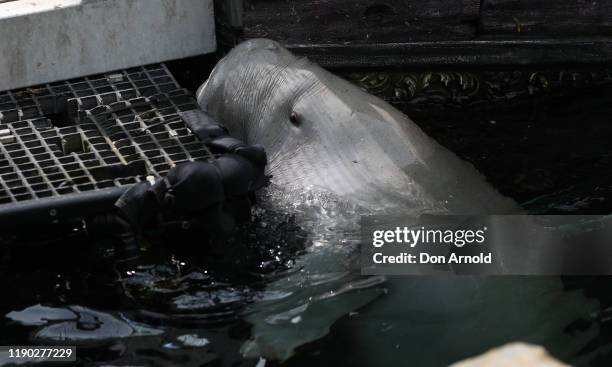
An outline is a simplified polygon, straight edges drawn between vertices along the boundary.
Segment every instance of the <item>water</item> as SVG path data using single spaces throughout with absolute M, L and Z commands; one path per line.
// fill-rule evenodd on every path
M 0 315 L 9 315 L 0 322 L 0 345 L 39 344 L 76 344 L 81 365 L 238 366 L 267 366 L 279 363 L 255 357 L 260 352 L 288 358 L 295 346 L 295 355 L 284 365 L 389 365 L 442 366 L 514 339 L 541 343 L 562 360 L 581 366 L 607 366 L 612 358 L 612 294 L 608 277 L 454 278 L 362 278 L 353 259 L 358 245 L 355 230 L 357 209 L 323 194 L 307 190 L 287 201 L 281 188 L 262 193 L 251 223 L 237 233 L 232 252 L 221 249 L 189 251 L 198 247 L 198 236 L 167 239 L 166 249 L 152 248 L 136 263 L 118 264 L 112 261 L 107 246 L 69 227 L 67 234 L 42 244 L 37 240 L 2 238 L 0 257 L 2 296 Z M 606 121 L 612 109 L 606 102 L 612 93 L 599 91 L 571 101 L 561 99 L 542 105 L 504 110 L 469 109 L 458 117 L 427 115 L 419 120 L 428 132 L 461 156 L 473 162 L 502 192 L 515 198 L 533 213 L 559 213 L 586 214 L 612 212 L 612 180 L 607 165 L 611 161 L 606 142 L 612 128 Z M 574 125 L 579 121 L 591 127 L 577 132 Z M 318 267 L 304 269 L 305 258 Z M 470 121 L 472 129 L 461 124 Z M 217 262 L 208 261 L 214 253 Z
M 241 240 L 246 241 L 252 263 L 244 269 L 225 271 L 198 259 L 180 258 L 151 250 L 139 263 L 119 265 L 99 260 L 105 255 L 93 249 L 80 234 L 56 244 L 58 248 L 33 256 L 32 250 L 11 253 L 11 263 L 4 263 L 2 314 L 9 316 L 3 320 L 0 345 L 55 344 L 77 345 L 81 363 L 109 363 L 113 365 L 255 365 L 263 362 L 256 356 L 262 352 L 285 359 L 295 346 L 298 352 L 285 364 L 291 366 L 348 363 L 355 365 L 393 365 L 397 358 L 408 358 L 415 365 L 443 365 L 511 340 L 525 340 L 543 344 L 563 360 L 584 365 L 600 365 L 597 359 L 609 352 L 611 300 L 593 278 L 562 280 L 558 278 L 502 278 L 490 280 L 442 278 L 364 278 L 359 275 L 355 232 L 351 231 L 357 211 L 346 204 L 315 192 L 307 192 L 289 208 L 270 205 L 283 201 L 276 195 L 286 195 L 280 189 L 262 193 L 262 201 L 253 211 L 253 223 L 243 229 Z M 367 316 L 367 310 L 386 298 L 403 307 L 378 310 Z M 298 228 L 293 217 L 285 215 L 289 210 L 298 217 L 313 218 Z M 316 263 L 316 268 L 303 266 L 304 260 Z M 500 324 L 510 326 L 510 330 L 500 329 Z

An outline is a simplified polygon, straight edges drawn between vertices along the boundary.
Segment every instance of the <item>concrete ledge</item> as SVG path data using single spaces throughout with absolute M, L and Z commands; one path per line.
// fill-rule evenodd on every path
M 213 0 L 17 0 L 0 3 L 0 91 L 61 80 L 108 71 L 213 52 L 216 48 L 213 5 Z

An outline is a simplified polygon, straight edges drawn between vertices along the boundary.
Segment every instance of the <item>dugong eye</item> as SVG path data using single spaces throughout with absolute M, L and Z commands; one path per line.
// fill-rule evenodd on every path
M 299 118 L 298 114 L 294 111 L 292 111 L 290 115 L 289 119 L 292 124 L 297 125 L 299 124 Z

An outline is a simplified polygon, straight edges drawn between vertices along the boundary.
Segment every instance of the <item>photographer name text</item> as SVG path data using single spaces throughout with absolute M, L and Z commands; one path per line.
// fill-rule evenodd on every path
M 374 264 L 489 264 L 493 262 L 492 252 L 483 252 L 473 255 L 461 255 L 451 251 L 452 248 L 462 248 L 466 246 L 477 246 L 485 243 L 487 228 L 451 230 L 429 229 L 423 227 L 417 228 L 397 227 L 392 230 L 376 230 L 372 232 L 372 246 L 382 251 L 372 253 L 372 260 Z M 406 252 L 396 253 L 391 255 L 382 253 L 383 247 L 389 249 L 388 245 L 397 246 L 406 246 L 411 250 L 420 245 L 427 245 L 432 247 L 421 246 L 418 253 Z M 427 253 L 431 249 L 439 252 L 439 246 L 445 246 L 449 249 L 449 254 L 442 255 Z

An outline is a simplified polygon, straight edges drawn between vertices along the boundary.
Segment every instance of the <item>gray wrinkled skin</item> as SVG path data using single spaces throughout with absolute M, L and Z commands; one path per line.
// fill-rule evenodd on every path
M 269 156 L 269 169 L 275 183 L 287 189 L 298 189 L 312 185 L 372 209 L 400 208 L 403 213 L 441 212 L 464 213 L 504 213 L 516 211 L 514 204 L 497 193 L 472 166 L 462 161 L 427 136 L 406 116 L 383 101 L 362 91 L 346 81 L 331 74 L 304 58 L 299 59 L 275 43 L 267 40 L 251 40 L 240 45 L 218 64 L 208 81 L 198 92 L 198 100 L 201 107 L 222 121 L 234 136 L 244 139 L 249 144 L 263 144 Z M 293 113 L 296 122 L 290 121 Z
M 266 291 L 280 296 L 255 302 L 244 315 L 253 324 L 252 339 L 243 346 L 245 356 L 288 359 L 296 347 L 323 337 L 334 323 L 352 357 L 364 366 L 419 365 L 444 365 L 509 341 L 520 340 L 546 345 L 558 356 L 573 356 L 597 330 L 593 326 L 571 336 L 564 335 L 565 328 L 576 319 L 586 317 L 599 306 L 579 292 L 565 292 L 559 278 L 414 277 L 362 277 L 359 268 L 359 215 L 375 213 L 474 213 L 518 213 L 516 204 L 495 191 L 472 166 L 461 160 L 427 136 L 407 117 L 386 103 L 304 59 L 297 58 L 274 42 L 267 40 L 250 40 L 238 46 L 220 61 L 197 95 L 200 106 L 225 125 L 233 135 L 253 144 L 262 144 L 268 153 L 273 185 L 263 196 L 275 206 L 297 214 L 302 226 L 310 232 L 312 245 L 296 262 L 295 270 L 270 283 Z M 337 323 L 338 318 L 351 312 L 352 316 Z

